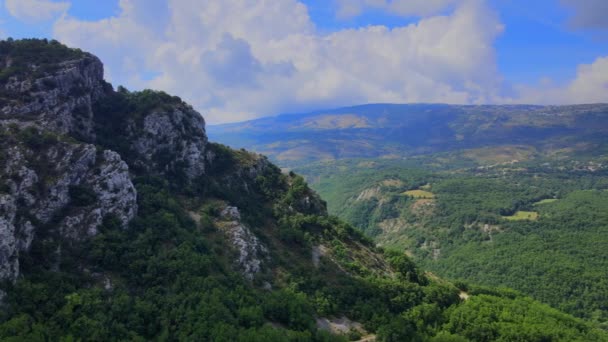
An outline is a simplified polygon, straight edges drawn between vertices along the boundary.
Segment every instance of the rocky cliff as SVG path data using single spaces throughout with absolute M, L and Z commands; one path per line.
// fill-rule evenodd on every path
M 0 133 L 3 139 L 0 143 L 0 191 L 0 280 L 14 281 L 19 277 L 19 255 L 29 251 L 34 240 L 53 244 L 55 250 L 44 257 L 51 263 L 59 264 L 61 259 L 60 241 L 79 242 L 94 236 L 105 218 L 116 217 L 124 228 L 137 214 L 137 193 L 133 180 L 137 177 L 160 177 L 180 189 L 195 189 L 221 195 L 225 193 L 231 194 L 231 204 L 248 206 L 256 196 L 258 178 L 268 173 L 276 175 L 281 172 L 263 156 L 240 151 L 236 154 L 218 145 L 209 148 L 203 117 L 178 97 L 155 91 L 130 92 L 120 86 L 116 91 L 103 80 L 103 64 L 94 56 L 50 41 L 0 42 Z M 325 204 L 312 192 L 293 205 L 310 211 L 318 210 L 325 215 Z M 244 240 L 258 242 L 256 236 L 247 229 Z M 248 266 L 243 269 L 249 279 L 255 271 Z M 254 253 L 234 244 L 238 253 Z M 45 50 L 37 57 L 31 50 Z
M 134 217 L 137 209 L 136 192 L 129 175 L 129 168 L 117 153 L 85 142 L 95 142 L 92 104 L 102 98 L 107 90 L 107 86 L 103 79 L 103 66 L 97 58 L 89 54 L 65 50 L 67 61 L 60 57 L 55 60 L 37 60 L 19 56 L 19 46 L 3 47 L 0 56 L 2 71 L 0 85 L 0 161 L 0 280 L 15 280 L 19 274 L 19 253 L 28 251 L 35 237 L 51 233 L 66 239 L 79 240 L 95 234 L 104 217 L 114 214 L 124 226 Z M 59 258 L 61 254 L 57 253 L 48 258 Z
M 148 90 L 131 93 L 120 87 L 118 92 L 109 91 L 93 106 L 93 116 L 97 143 L 111 148 L 119 152 L 135 172 L 164 176 L 169 176 L 174 179 L 180 179 L 184 185 L 191 183 L 205 173 L 207 142 L 205 131 L 205 122 L 202 116 L 179 98 L 165 93 Z
M 11 74 L 6 75 L 4 81 L 0 83 L 1 108 L 0 119 L 5 123 L 13 123 L 23 126 L 35 125 L 60 134 L 70 134 L 90 140 L 94 140 L 92 108 L 92 103 L 103 96 L 105 83 L 103 79 L 103 64 L 94 56 L 84 53 L 73 60 L 59 61 L 53 64 L 40 64 L 33 61 L 20 61 L 20 67 L 14 66 L 15 58 L 9 53 L 0 57 L 0 64 L 3 70 L 3 74 L 7 74 L 7 70 L 18 69 Z
M 48 133 L 41 133 L 32 128 L 21 130 L 14 126 L 8 128 L 0 126 L 0 147 L 2 164 L 0 170 L 0 279 L 15 280 L 19 274 L 19 253 L 28 252 L 35 237 L 43 239 L 60 239 L 79 241 L 95 235 L 98 227 L 106 216 L 113 215 L 125 226 L 135 216 L 137 209 L 136 192 L 129 175 L 128 167 L 116 152 L 100 149 L 90 144 L 61 141 Z M 60 258 L 60 254 L 52 254 L 47 258 Z
M 50 241 L 64 240 L 79 241 L 95 235 L 103 219 L 112 215 L 125 227 L 137 212 L 137 194 L 129 172 L 129 168 L 118 153 L 95 145 L 96 137 L 92 105 L 103 98 L 112 89 L 103 80 L 103 65 L 95 56 L 65 47 L 55 42 L 35 41 L 2 42 L 0 49 L 0 200 L 0 280 L 14 281 L 19 275 L 19 253 L 28 252 L 35 239 Z M 49 53 L 41 55 L 32 54 L 24 55 L 22 51 L 34 48 L 46 49 Z M 62 252 L 58 249 L 47 258 L 59 262 Z
M 176 186 L 185 187 L 198 186 L 216 155 L 209 150 L 203 117 L 177 97 L 156 91 L 130 92 L 120 86 L 117 92 L 103 80 L 103 66 L 97 57 L 79 50 L 70 49 L 58 43 L 41 40 L 0 41 L 0 192 L 0 280 L 16 281 L 20 273 L 19 256 L 31 249 L 33 241 L 52 242 L 55 250 L 47 256 L 49 262 L 59 264 L 61 259 L 60 241 L 82 241 L 94 236 L 105 218 L 114 216 L 124 228 L 137 214 L 137 192 L 132 179 L 139 177 L 163 177 Z M 242 169 L 237 168 L 225 181 L 226 186 L 245 191 L 253 184 L 256 176 L 271 166 L 265 158 L 257 157 L 256 162 Z M 218 178 L 214 183 L 220 189 L 224 181 Z

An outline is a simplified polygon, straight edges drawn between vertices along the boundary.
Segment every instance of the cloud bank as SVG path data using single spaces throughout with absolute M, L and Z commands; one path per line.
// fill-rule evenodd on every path
M 47 0 L 5 0 L 5 7 L 12 16 L 25 22 L 32 23 L 51 20 L 65 13 L 70 7 L 70 2 L 54 2 Z
M 338 15 L 354 16 L 370 8 L 409 18 L 403 25 L 390 28 L 379 25 L 337 30 L 329 33 L 319 29 L 311 19 L 306 6 L 298 0 L 205 0 L 119 0 L 119 15 L 95 21 L 85 21 L 68 15 L 69 3 L 38 0 L 6 0 L 6 7 L 12 15 L 25 21 L 54 20 L 53 35 L 62 42 L 96 53 L 106 64 L 106 77 L 116 85 L 124 85 L 133 89 L 154 88 L 178 95 L 195 106 L 212 123 L 238 121 L 271 114 L 375 102 L 437 102 L 461 104 L 502 103 L 561 103 L 608 102 L 608 57 L 599 58 L 591 64 L 579 66 L 576 78 L 567 84 L 558 86 L 548 82 L 533 86 L 507 84 L 498 70 L 494 43 L 504 29 L 497 14 L 482 0 L 338 0 Z M 577 7 L 573 25 L 592 27 L 604 25 L 606 20 L 596 15 L 607 2 L 601 0 L 577 1 L 561 0 L 564 5 Z M 419 18 L 411 25 L 411 17 Z
M 121 0 L 119 16 L 92 22 L 83 21 L 65 16 L 59 19 L 54 26 L 54 35 L 63 42 L 94 52 L 107 62 L 107 75 L 112 82 L 137 88 L 152 87 L 180 95 L 201 110 L 211 122 L 235 121 L 277 112 L 304 110 L 325 106 L 336 106 L 370 102 L 427 102 L 482 103 L 495 101 L 503 86 L 496 64 L 493 43 L 503 28 L 495 13 L 478 0 L 460 1 L 454 10 L 446 15 L 427 16 L 414 24 L 393 28 L 373 26 L 341 30 L 327 34 L 319 32 L 309 16 L 305 5 L 295 0 L 271 1 L 250 1 L 246 0 L 220 1 L 171 0 L 166 3 L 166 17 L 154 21 L 144 20 L 151 1 L 135 0 Z M 452 5 L 454 1 L 441 0 L 415 9 L 421 13 Z M 382 4 L 396 9 L 406 2 L 393 1 Z M 405 13 L 415 8 L 401 8 Z

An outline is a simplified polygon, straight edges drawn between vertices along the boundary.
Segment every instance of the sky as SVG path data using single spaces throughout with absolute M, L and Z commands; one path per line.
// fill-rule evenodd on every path
M 301 112 L 367 103 L 420 103 L 483 104 L 566 104 L 608 102 L 608 0 L 135 0 L 0 0 L 0 38 L 51 38 L 95 54 L 104 62 L 105 76 L 115 86 L 122 85 L 131 90 L 158 89 L 180 97 L 193 105 L 210 124 L 239 121 L 286 112 Z

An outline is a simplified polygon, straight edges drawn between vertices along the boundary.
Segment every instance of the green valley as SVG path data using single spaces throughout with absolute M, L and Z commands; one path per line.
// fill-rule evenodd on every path
M 605 325 L 608 318 L 608 272 L 608 215 L 608 159 L 605 155 L 594 158 L 540 158 L 535 160 L 488 165 L 464 162 L 471 151 L 412 157 L 402 160 L 371 159 L 342 160 L 318 163 L 296 168 L 328 202 L 330 212 L 350 222 L 374 238 L 379 245 L 406 251 L 425 268 L 443 277 L 479 284 L 511 287 L 562 310 Z
M 245 146 L 267 154 L 280 165 L 303 174 L 311 185 L 328 203 L 329 212 L 351 223 L 384 247 L 406 252 L 425 268 L 442 277 L 478 284 L 510 287 L 574 315 L 608 326 L 608 272 L 608 219 L 607 215 L 608 163 L 608 105 L 546 106 L 509 105 L 471 106 L 420 104 L 372 104 L 302 114 L 282 115 L 245 122 L 210 127 L 210 134 L 220 141 L 235 146 Z

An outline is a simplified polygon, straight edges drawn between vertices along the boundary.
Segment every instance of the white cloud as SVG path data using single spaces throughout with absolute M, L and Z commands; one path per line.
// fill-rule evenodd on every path
M 608 29 L 608 0 L 561 0 L 562 4 L 574 10 L 574 15 L 570 21 L 571 26 L 575 28 L 590 29 Z
M 53 30 L 56 38 L 70 45 L 77 46 L 97 54 L 106 64 L 106 72 L 112 82 L 133 88 L 152 87 L 178 95 L 190 102 L 205 115 L 209 122 L 227 122 L 285 111 L 297 111 L 320 107 L 372 102 L 428 102 L 479 103 L 492 102 L 499 98 L 503 82 L 497 70 L 493 42 L 503 29 L 496 15 L 479 0 L 462 1 L 450 14 L 426 17 L 414 24 L 390 29 L 383 26 L 373 26 L 339 31 L 328 34 L 319 33 L 309 17 L 306 6 L 296 0 L 266 1 L 237 0 L 219 1 L 169 0 L 167 11 L 161 13 L 156 25 L 140 18 L 147 9 L 147 0 L 120 0 L 122 11 L 119 16 L 93 22 L 87 22 L 67 17 L 58 19 Z M 156 77 L 148 79 L 149 72 L 159 72 Z
M 338 8 L 338 17 L 343 18 L 347 18 L 360 15 L 366 8 L 372 8 L 386 11 L 390 13 L 402 16 L 429 16 L 441 12 L 451 5 L 461 2 L 460 0 L 337 0 Z
M 26 22 L 38 22 L 51 20 L 67 12 L 70 7 L 70 2 L 55 2 L 47 0 L 6 0 L 5 3 L 6 8 L 13 17 Z
M 563 85 L 557 85 L 547 79 L 542 79 L 538 86 L 521 86 L 517 88 L 519 96 L 509 102 L 544 104 L 569 104 L 592 103 L 608 103 L 608 56 L 597 58 L 593 63 L 578 65 L 576 77 L 571 81 Z
M 575 103 L 579 103 L 608 102 L 608 56 L 598 58 L 591 64 L 579 66 L 576 79 L 569 85 L 568 90 L 570 97 L 570 102 Z

